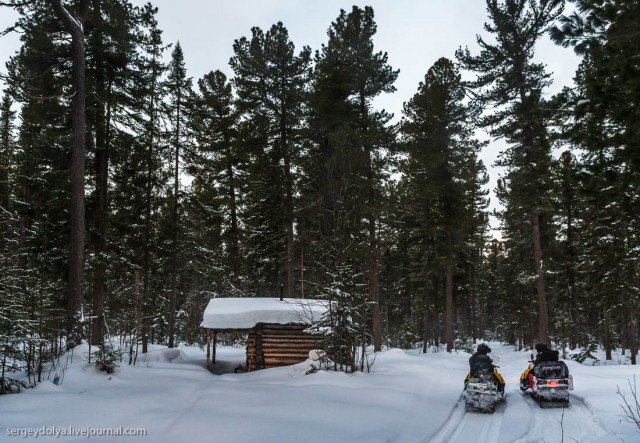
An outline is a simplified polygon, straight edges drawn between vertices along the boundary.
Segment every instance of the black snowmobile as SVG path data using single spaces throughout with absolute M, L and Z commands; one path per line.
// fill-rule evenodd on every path
M 534 366 L 530 373 L 528 386 L 532 397 L 538 402 L 541 408 L 567 407 L 569 404 L 569 391 L 573 389 L 573 380 L 565 363 L 561 361 L 547 361 L 540 362 Z
M 488 356 L 479 356 L 488 358 L 488 362 L 480 362 L 479 367 L 474 370 L 465 385 L 464 395 L 465 403 L 465 410 L 468 411 L 493 413 L 498 402 L 504 399 L 504 389 L 499 389 L 501 376 L 497 372 L 497 368 Z M 495 363 L 498 363 L 497 357 Z

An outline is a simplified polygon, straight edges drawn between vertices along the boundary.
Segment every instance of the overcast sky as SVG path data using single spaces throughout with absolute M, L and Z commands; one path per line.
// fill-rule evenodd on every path
M 265 31 L 280 20 L 288 30 L 290 38 L 298 50 L 307 45 L 317 51 L 327 40 L 327 30 L 343 8 L 349 12 L 353 5 L 373 7 L 378 30 L 374 40 L 376 50 L 388 53 L 390 66 L 401 71 L 395 84 L 397 92 L 380 97 L 373 104 L 400 117 L 403 103 L 411 98 L 430 66 L 442 56 L 453 59 L 455 50 L 461 46 L 468 46 L 474 55 L 478 53 L 476 34 L 484 35 L 483 24 L 486 20 L 485 2 L 481 0 L 371 0 L 366 2 L 342 0 L 154 0 L 150 2 L 159 8 L 157 17 L 165 44 L 180 41 L 183 48 L 188 75 L 196 79 L 217 68 L 232 77 L 228 62 L 233 54 L 232 46 L 235 39 L 251 35 L 250 28 L 256 25 Z M 553 76 L 554 83 L 547 93 L 552 94 L 571 84 L 578 62 L 572 50 L 558 47 L 546 39 L 540 43 L 536 53 L 537 60 L 544 62 Z M 5 71 L 4 62 L 17 50 L 19 42 L 16 35 L 0 37 L 0 70 Z M 490 170 L 492 189 L 498 177 L 498 172 L 491 167 L 501 147 L 501 142 L 491 144 L 483 153 L 482 159 Z M 0 26 L 11 24 L 14 17 L 6 8 L 0 8 Z M 144 0 L 130 0 L 136 5 L 145 4 Z M 492 208 L 497 203 L 492 197 Z

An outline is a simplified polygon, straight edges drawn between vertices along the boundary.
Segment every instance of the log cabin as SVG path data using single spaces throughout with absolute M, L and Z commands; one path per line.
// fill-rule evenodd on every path
M 248 371 L 295 364 L 306 360 L 310 350 L 317 348 L 322 337 L 317 335 L 312 335 L 306 332 L 312 322 L 318 321 L 328 309 L 328 301 L 318 300 L 283 298 L 215 298 L 210 300 L 204 312 L 201 327 L 205 329 L 207 337 L 207 368 L 215 364 L 217 339 L 218 333 L 233 332 L 245 333 L 247 337 L 246 366 L 242 369 Z

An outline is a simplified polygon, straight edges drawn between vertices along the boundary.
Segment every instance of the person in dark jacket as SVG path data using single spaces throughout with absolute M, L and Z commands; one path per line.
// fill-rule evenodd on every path
M 488 345 L 483 343 L 477 346 L 477 351 L 469 358 L 470 372 L 472 375 L 477 369 L 478 364 L 482 364 L 484 366 L 487 359 L 490 361 L 490 357 L 488 355 L 491 351 Z
M 559 361 L 559 351 L 549 349 L 547 345 L 543 343 L 539 343 L 535 345 L 537 353 L 534 363 L 534 365 L 541 362 L 550 361 Z
M 492 359 L 488 355 L 491 351 L 488 345 L 483 343 L 477 346 L 477 350 L 469 359 L 470 370 L 465 380 L 465 386 L 469 379 L 469 378 L 477 376 L 477 372 L 482 370 L 488 372 L 493 372 L 498 382 L 498 390 L 503 393 L 505 384 L 503 377 L 498 372 L 492 362 Z

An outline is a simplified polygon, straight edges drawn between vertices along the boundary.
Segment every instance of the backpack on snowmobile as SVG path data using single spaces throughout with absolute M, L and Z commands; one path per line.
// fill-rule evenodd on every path
M 562 361 L 544 361 L 546 362 L 541 362 L 534 366 L 533 371 L 534 376 L 542 379 L 565 378 L 569 378 L 569 371 L 567 365 Z

